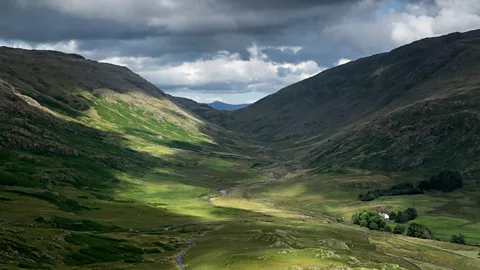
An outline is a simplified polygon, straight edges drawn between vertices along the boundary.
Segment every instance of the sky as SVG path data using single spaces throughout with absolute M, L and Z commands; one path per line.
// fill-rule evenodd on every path
M 386 51 L 422 38 L 472 30 L 480 28 L 480 0 L 36 0 L 0 0 L 0 46 L 6 46 L 31 49 L 46 49 L 80 54 L 90 59 L 126 66 L 171 95 L 185 97 L 206 103 L 218 101 L 234 104 L 254 102 L 291 84 L 314 75 L 324 70 L 359 58 Z

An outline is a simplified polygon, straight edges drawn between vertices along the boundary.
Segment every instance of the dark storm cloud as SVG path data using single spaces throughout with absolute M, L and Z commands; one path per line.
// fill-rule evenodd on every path
M 37 1 L 21 0 L 2 0 L 0 4 L 0 38 L 8 40 L 22 40 L 35 43 L 60 41 L 73 39 L 77 40 L 81 49 L 97 50 L 100 55 L 133 56 L 148 56 L 157 57 L 169 55 L 178 55 L 179 61 L 208 57 L 221 50 L 239 53 L 243 59 L 248 59 L 247 47 L 254 43 L 260 46 L 300 46 L 307 47 L 312 44 L 318 44 L 318 34 L 326 27 L 346 16 L 349 8 L 365 1 L 359 0 L 178 0 L 163 1 L 149 0 L 138 1 L 130 0 L 98 0 L 94 1 L 84 0 L 41 0 Z M 277 59 L 285 58 L 281 61 L 291 61 L 293 56 L 283 52 L 279 53 L 272 52 L 271 57 Z M 382 0 L 368 0 L 368 5 L 374 6 Z M 304 50 L 303 55 L 310 57 L 311 53 Z M 358 9 L 359 13 L 366 10 Z
M 310 76 L 323 69 L 334 65 L 341 59 L 353 59 L 388 50 L 420 38 L 457 30 L 468 30 L 478 25 L 478 0 L 458 0 L 454 3 L 446 0 L 37 0 L 0 0 L 0 45 L 7 45 L 61 50 L 83 54 L 89 58 L 125 65 L 166 89 L 189 89 L 207 91 L 253 91 L 259 89 L 272 92 L 286 85 Z M 417 4 L 414 8 L 407 10 L 407 3 Z M 456 14 L 454 19 L 441 15 Z
M 22 5 L 17 1 L 0 1 L 0 36 L 4 39 L 17 39 L 29 42 L 48 42 L 76 39 L 80 50 L 97 50 L 91 57 L 100 58 L 116 56 L 139 56 L 162 57 L 165 61 L 177 62 L 214 57 L 218 51 L 225 50 L 239 54 L 244 61 L 251 56 L 245 49 L 254 43 L 263 46 L 282 46 L 290 44 L 294 46 L 302 45 L 302 41 L 295 36 L 300 34 L 299 29 L 304 29 L 303 25 L 322 20 L 327 21 L 334 14 L 333 10 L 347 3 L 355 3 L 359 0 L 344 0 L 334 5 L 332 1 L 198 1 L 185 2 L 185 6 L 179 6 L 177 15 L 162 14 L 161 9 L 157 14 L 148 9 L 147 2 L 138 0 L 137 10 L 133 10 L 130 16 L 127 11 L 122 19 L 122 12 L 117 16 L 95 16 L 88 13 L 88 9 L 83 12 L 68 12 L 60 6 L 61 2 L 49 1 L 42 3 L 25 1 Z M 145 19 L 150 17 L 153 21 L 160 16 L 160 21 L 155 25 Z M 208 20 L 217 13 L 225 14 L 217 19 Z
M 33 4 L 21 5 L 16 0 L 4 0 L 0 2 L 0 37 L 7 39 L 15 39 L 27 41 L 38 42 L 60 41 L 68 39 L 89 40 L 114 38 L 115 39 L 132 39 L 146 37 L 161 32 L 161 29 L 154 29 L 151 27 L 143 25 L 132 25 L 122 24 L 108 19 L 98 18 L 93 20 L 88 18 L 82 17 L 51 10 L 44 7 L 32 1 Z
M 327 20 L 331 17 L 339 16 L 333 13 L 342 7 L 360 2 L 360 0 L 340 0 L 333 1 L 311 0 L 264 0 L 260 1 L 244 0 L 200 0 L 172 1 L 175 5 L 171 7 L 159 5 L 160 1 L 147 0 L 141 1 L 131 1 L 127 0 L 107 1 L 105 5 L 93 4 L 100 1 L 75 1 L 75 5 L 66 5 L 64 0 L 48 0 L 38 1 L 16 0 L 2 0 L 0 4 L 0 36 L 5 39 L 15 39 L 38 42 L 58 41 L 68 39 L 85 40 L 108 39 L 130 40 L 151 37 L 158 37 L 173 36 L 179 40 L 178 44 L 184 44 L 185 40 L 206 37 L 213 38 L 212 43 L 219 43 L 218 35 L 230 35 L 235 34 L 250 41 L 251 37 L 269 35 L 280 32 L 286 27 L 293 24 L 306 23 L 313 18 L 317 20 Z M 108 8 L 107 3 L 118 6 L 101 12 L 97 10 Z M 125 11 L 118 7 L 125 3 Z

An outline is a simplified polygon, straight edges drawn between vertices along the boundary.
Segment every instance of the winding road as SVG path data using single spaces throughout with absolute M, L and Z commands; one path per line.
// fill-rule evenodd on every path
M 196 238 L 192 238 L 186 241 L 190 244 L 190 245 L 179 253 L 175 258 L 175 261 L 180 270 L 186 270 L 184 266 L 183 265 L 183 256 L 192 248 L 196 246 L 196 241 L 195 243 Z M 211 232 L 220 230 L 226 226 L 222 225 L 217 227 L 213 230 L 204 232 L 197 237 L 202 237 Z M 228 193 L 223 189 L 219 190 L 220 196 L 222 196 L 228 196 Z M 208 203 L 211 204 L 211 199 L 213 198 L 220 197 L 218 196 L 212 196 L 214 197 L 209 197 L 207 200 Z M 172 226 L 170 227 L 176 227 L 174 226 L 176 225 Z
M 187 242 L 190 243 L 190 246 L 183 250 L 175 257 L 175 261 L 177 264 L 180 270 L 185 270 L 182 259 L 185 254 L 192 248 L 196 246 L 195 239 L 197 238 L 192 238 Z M 204 232 L 197 237 L 202 237 L 209 233 L 214 231 L 218 231 L 225 227 L 225 225 L 223 225 L 216 227 L 214 230 L 210 231 Z

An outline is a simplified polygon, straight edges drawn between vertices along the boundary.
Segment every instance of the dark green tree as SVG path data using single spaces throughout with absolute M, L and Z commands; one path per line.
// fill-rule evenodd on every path
M 443 171 L 438 174 L 432 177 L 428 180 L 423 180 L 419 183 L 418 188 L 422 190 L 429 190 L 433 189 L 435 190 L 439 190 L 443 192 L 450 192 L 463 187 L 463 178 L 461 174 L 457 172 L 451 171 Z
M 405 210 L 407 211 L 405 211 L 407 215 L 409 220 L 415 220 L 418 215 L 416 208 L 412 207 L 410 207 Z
M 432 188 L 431 182 L 428 180 L 423 180 L 418 184 L 418 188 L 422 190 L 431 190 Z
M 405 223 L 409 221 L 409 217 L 407 213 L 403 211 L 399 211 L 396 216 L 395 221 L 395 222 L 400 223 Z
M 356 214 L 352 216 L 352 220 L 353 224 L 360 225 L 360 221 L 359 216 L 360 215 Z
M 407 231 L 407 235 L 411 237 L 421 238 L 425 239 L 429 239 L 433 238 L 433 232 L 424 225 L 416 223 L 411 223 L 408 228 Z
M 403 234 L 405 230 L 405 226 L 398 224 L 394 227 L 393 232 L 395 234 Z
M 377 230 L 382 229 L 385 227 L 386 223 L 385 219 L 377 213 L 364 211 L 352 217 L 354 224 L 357 224 L 363 227 L 368 227 L 373 230 Z
M 455 234 L 451 236 L 451 241 L 452 243 L 463 244 L 463 245 L 466 244 L 465 237 L 464 235 L 460 234 Z

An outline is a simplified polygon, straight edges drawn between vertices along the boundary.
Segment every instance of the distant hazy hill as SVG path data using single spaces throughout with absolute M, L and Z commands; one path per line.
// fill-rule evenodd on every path
M 189 111 L 204 119 L 214 123 L 222 123 L 226 122 L 228 117 L 231 112 L 229 111 L 218 110 L 213 108 L 208 104 L 198 103 L 193 100 L 181 97 L 170 96 L 171 99 L 180 106 Z
M 239 109 L 243 108 L 248 106 L 250 104 L 239 104 L 233 105 L 235 104 L 229 104 L 217 101 L 214 102 L 207 105 L 217 110 L 233 111 Z
M 353 167 L 386 171 L 417 170 L 426 171 L 438 168 L 456 168 L 473 173 L 480 169 L 480 75 L 480 30 L 463 33 L 455 33 L 440 37 L 424 39 L 388 52 L 361 59 L 325 71 L 317 75 L 287 87 L 241 110 L 232 112 L 223 124 L 231 129 L 249 134 L 266 143 L 279 142 L 282 147 L 282 153 L 288 157 L 294 156 L 302 159 L 303 163 L 320 170 L 331 170 L 336 168 Z

